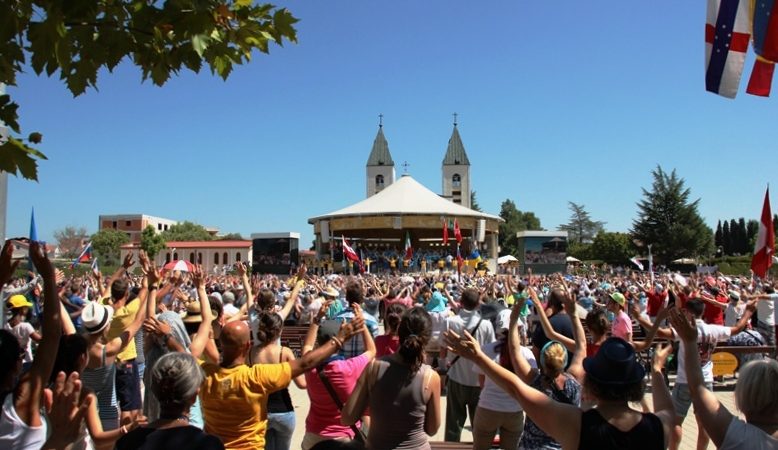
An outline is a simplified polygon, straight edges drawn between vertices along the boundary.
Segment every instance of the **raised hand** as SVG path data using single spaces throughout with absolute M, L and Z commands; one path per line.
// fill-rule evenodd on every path
M 205 287 L 205 276 L 203 272 L 202 266 L 196 264 L 193 269 L 192 276 L 192 280 L 194 285 L 199 289 Z M 240 267 L 243 265 L 239 263 Z M 244 271 L 245 274 L 245 268 Z
M 134 256 L 132 252 L 128 252 L 123 261 L 122 266 L 125 270 L 128 270 L 134 263 Z
M 81 383 L 77 372 L 73 372 L 66 379 L 65 372 L 59 372 L 56 378 L 53 390 L 46 390 L 45 396 L 51 396 L 51 403 L 47 413 L 47 421 L 49 425 L 50 436 L 43 448 L 61 448 L 77 440 L 80 435 L 85 414 L 88 410 L 88 403 L 81 398 Z
M 669 344 L 658 344 L 655 349 L 654 356 L 652 364 L 654 371 L 661 372 L 664 368 L 666 361 L 670 354 L 672 354 L 673 349 L 672 345 L 668 343 Z
M 346 322 L 342 323 L 338 332 L 338 337 L 341 342 L 345 342 L 352 337 L 362 332 L 365 325 L 363 317 L 360 315 L 359 317 L 355 316 L 350 322 Z
M 53 277 L 54 275 L 54 269 L 45 252 L 45 244 L 33 240 L 30 244 L 30 256 L 35 267 L 44 278 Z
M 697 343 L 698 331 L 695 323 L 686 317 L 681 311 L 676 308 L 671 308 L 669 312 L 670 320 L 671 325 L 682 341 L 689 343 Z
M 7 240 L 2 248 L 2 252 L 0 255 L 0 287 L 6 283 L 11 279 L 21 260 L 12 261 L 13 247 L 10 240 Z
M 246 266 L 241 262 L 236 262 L 235 265 L 234 265 L 239 276 L 242 278 L 247 272 Z
M 481 351 L 478 342 L 465 329 L 461 336 L 452 330 L 448 330 L 444 334 L 445 341 L 447 350 L 464 358 L 472 360 L 476 358 Z

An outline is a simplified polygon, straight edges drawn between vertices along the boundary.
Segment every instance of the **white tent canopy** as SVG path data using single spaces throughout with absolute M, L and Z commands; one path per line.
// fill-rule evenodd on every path
M 506 264 L 512 262 L 516 262 L 519 260 L 518 259 L 511 255 L 506 255 L 498 258 L 498 264 L 503 265 L 501 264 Z
M 422 215 L 461 216 L 496 220 L 503 222 L 502 218 L 470 209 L 446 199 L 433 192 L 408 175 L 404 175 L 400 179 L 388 186 L 380 192 L 366 199 L 342 209 L 320 216 L 309 218 L 309 224 L 317 220 L 338 217 L 384 215 Z
M 566 262 L 569 263 L 575 263 L 580 262 L 582 261 L 576 258 L 571 256 L 567 256 L 566 258 Z

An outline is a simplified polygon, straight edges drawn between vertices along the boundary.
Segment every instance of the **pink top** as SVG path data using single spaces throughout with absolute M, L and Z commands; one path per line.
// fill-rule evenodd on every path
M 615 317 L 612 324 L 612 335 L 628 341 L 628 334 L 632 334 L 632 323 L 628 315 L 624 311 L 620 311 Z
M 339 410 L 318 375 L 318 367 L 304 373 L 307 384 L 307 391 L 310 401 L 310 408 L 306 421 L 306 432 L 313 433 L 323 437 L 353 437 L 353 432 L 350 427 L 341 425 L 341 414 Z M 363 354 L 358 356 L 344 360 L 337 360 L 329 362 L 324 369 L 324 373 L 341 401 L 345 404 L 354 388 L 359 377 L 369 361 L 368 357 Z M 360 426 L 359 421 L 356 426 Z
M 391 335 L 381 335 L 376 337 L 375 341 L 376 351 L 376 358 L 395 353 L 399 347 L 399 337 Z

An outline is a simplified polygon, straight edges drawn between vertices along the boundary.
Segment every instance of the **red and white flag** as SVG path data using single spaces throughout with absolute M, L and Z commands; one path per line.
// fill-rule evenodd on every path
M 773 256 L 775 245 L 775 231 L 773 227 L 771 209 L 769 199 L 769 186 L 765 195 L 761 218 L 752 260 L 751 264 L 751 268 L 755 275 L 761 278 L 765 277 L 773 262 Z
M 413 249 L 412 244 L 409 233 L 407 232 L 406 231 L 405 245 L 405 249 L 404 247 L 405 253 L 405 260 L 411 260 L 413 257 Z
M 457 219 L 455 219 L 454 222 L 454 236 L 458 244 L 461 244 L 462 240 L 463 240 L 460 228 Z
M 357 262 L 361 267 L 361 261 L 358 255 L 352 247 L 348 243 L 342 235 L 342 241 L 343 253 L 346 258 L 351 261 Z

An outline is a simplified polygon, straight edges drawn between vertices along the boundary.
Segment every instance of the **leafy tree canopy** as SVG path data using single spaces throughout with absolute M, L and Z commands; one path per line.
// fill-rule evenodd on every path
M 54 231 L 53 235 L 63 257 L 68 258 L 74 258 L 78 256 L 83 249 L 84 240 L 88 239 L 89 236 L 85 227 L 66 226 L 65 228 Z
M 164 249 L 166 242 L 164 236 L 156 231 L 153 226 L 149 225 L 141 232 L 140 246 L 148 255 L 150 259 L 154 259 L 158 253 Z
M 506 221 L 499 225 L 499 245 L 501 248 L 501 254 L 516 254 L 518 251 L 518 240 L 515 234 L 520 231 L 531 230 L 543 230 L 540 221 L 533 212 L 523 212 L 518 209 L 512 200 L 506 199 L 501 206 L 500 217 Z
M 686 257 L 694 257 L 710 253 L 713 242 L 713 232 L 704 222 L 698 211 L 699 199 L 690 202 L 690 189 L 685 187 L 685 181 L 677 175 L 674 169 L 669 175 L 658 165 L 652 172 L 653 182 L 651 190 L 643 189 L 643 199 L 638 202 L 638 216 L 634 219 L 631 234 L 632 238 L 641 245 L 652 245 L 652 252 L 659 263 L 666 264 L 676 259 Z
M 271 42 L 281 46 L 284 40 L 296 43 L 295 17 L 286 9 L 267 4 L 256 4 L 251 0 L 182 0 L 158 2 L 142 0 L 117 0 L 105 1 L 83 0 L 17 0 L 0 2 L 0 83 L 15 87 L 17 74 L 29 67 L 37 74 L 58 75 L 74 96 L 82 95 L 88 87 L 96 88 L 98 71 L 105 68 L 111 71 L 126 58 L 140 68 L 143 80 L 149 79 L 160 87 L 173 75 L 185 69 L 198 73 L 205 63 L 213 73 L 227 79 L 234 66 L 249 62 L 255 49 L 268 54 Z M 0 170 L 37 180 L 37 160 L 46 159 L 44 154 L 30 146 L 41 143 L 42 133 L 32 132 L 24 139 L 17 112 L 19 105 L 8 95 L 0 95 L 0 118 L 13 132 L 0 145 Z
M 111 266 L 119 264 L 120 260 L 120 247 L 125 244 L 130 242 L 129 236 L 124 232 L 112 229 L 103 229 L 92 235 L 91 238 L 92 246 L 97 256 L 101 258 L 103 266 Z
M 244 239 L 240 233 L 228 233 L 218 238 L 220 240 L 244 240 Z
M 628 263 L 631 256 L 635 255 L 635 248 L 629 234 L 613 232 L 602 232 L 597 234 L 592 243 L 590 249 L 590 254 L 593 259 L 597 259 L 613 265 Z
M 166 242 L 179 241 L 203 241 L 212 240 L 213 236 L 201 225 L 189 221 L 185 221 L 171 226 L 166 230 L 161 233 L 162 236 Z
M 568 231 L 568 242 L 574 242 L 579 244 L 592 242 L 597 234 L 603 231 L 605 222 L 592 220 L 584 205 L 577 204 L 573 202 L 568 202 L 571 215 L 569 222 L 558 227 L 559 231 Z

